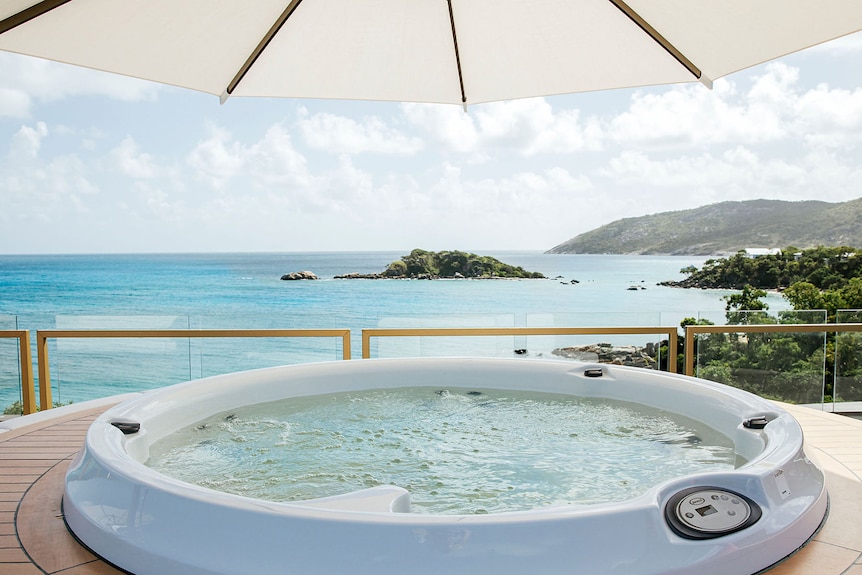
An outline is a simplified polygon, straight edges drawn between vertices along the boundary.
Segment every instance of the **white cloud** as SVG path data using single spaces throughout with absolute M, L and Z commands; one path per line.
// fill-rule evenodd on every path
M 407 156 L 415 154 L 423 149 L 423 142 L 417 137 L 406 134 L 402 131 L 388 125 L 377 116 L 364 117 L 358 120 L 327 113 L 318 113 L 308 117 L 304 112 L 298 124 L 308 146 L 315 149 L 337 154 L 379 153 L 388 155 Z
M 304 155 L 295 149 L 289 133 L 282 125 L 275 125 L 268 129 L 263 139 L 246 148 L 243 160 L 248 172 L 262 189 L 283 191 L 293 189 L 306 189 L 311 185 L 312 177 L 308 170 L 307 161 Z
M 31 98 L 22 90 L 0 87 L 0 118 L 24 118 L 29 117 L 31 105 Z
M 379 201 L 375 193 L 373 175 L 368 172 L 356 167 L 350 157 L 346 154 L 340 156 L 337 170 L 325 177 L 326 193 L 328 197 L 330 210 L 343 211 L 355 214 L 359 212 L 358 208 L 366 207 L 363 211 L 369 211 L 366 206 L 376 206 Z
M 832 89 L 822 84 L 807 92 L 798 99 L 794 107 L 796 118 L 795 122 L 797 133 L 813 146 L 822 146 L 834 148 L 862 143 L 862 87 L 852 90 Z
M 409 122 L 415 127 L 428 135 L 437 143 L 452 152 L 470 154 L 486 160 L 495 152 L 511 152 L 527 157 L 542 154 L 565 154 L 600 149 L 602 144 L 602 131 L 596 118 L 581 123 L 579 109 L 555 111 L 545 98 L 533 98 L 504 102 L 498 102 L 474 106 L 465 113 L 461 109 L 451 106 L 420 104 L 403 104 L 402 109 Z
M 11 145 L 11 156 L 15 159 L 34 159 L 38 156 L 41 145 L 43 139 L 48 136 L 48 130 L 47 125 L 43 122 L 37 122 L 35 127 L 26 126 L 22 126 L 19 130 L 13 137 Z
M 540 172 L 522 171 L 498 178 L 469 179 L 460 168 L 447 163 L 442 168 L 438 180 L 429 186 L 429 202 L 425 208 L 434 220 L 457 226 L 478 229 L 484 226 L 483 239 L 494 238 L 499 242 L 505 243 L 506 236 L 516 230 L 530 230 L 539 234 L 545 233 L 548 221 L 568 212 L 568 207 L 578 203 L 577 198 L 594 187 L 586 176 L 573 176 L 563 168 L 555 168 Z M 498 222 L 489 226 L 488 221 Z
M 125 175 L 131 178 L 138 179 L 148 179 L 157 176 L 157 169 L 154 162 L 154 158 L 149 154 L 139 152 L 137 145 L 131 137 L 126 137 L 111 153 L 111 157 L 116 163 L 118 169 Z
M 218 190 L 224 189 L 228 182 L 240 173 L 244 166 L 247 153 L 246 149 L 238 142 L 232 140 L 231 134 L 227 130 L 211 125 L 209 138 L 197 144 L 188 156 L 187 162 L 195 171 L 197 178 Z
M 475 151 L 479 138 L 478 130 L 472 117 L 455 107 L 438 105 L 408 103 L 401 105 L 402 111 L 409 122 L 416 128 L 430 136 L 435 144 L 456 152 L 467 153 Z
M 79 157 L 70 154 L 55 157 L 47 160 L 23 162 L 11 155 L 0 161 L 0 203 L 4 207 L 0 214 L 3 222 L 19 222 L 28 233 L 24 236 L 13 236 L 15 242 L 25 237 L 29 240 L 40 224 L 49 226 L 45 232 L 51 237 L 59 238 L 63 235 L 53 225 L 64 225 L 71 220 L 87 222 L 94 210 L 93 197 L 99 193 L 99 187 L 92 181 L 90 169 Z M 59 248 L 67 244 L 61 241 Z
M 825 201 L 838 202 L 844 201 L 862 196 L 859 184 L 862 179 L 862 163 L 838 155 L 837 151 L 833 149 L 816 149 L 811 151 L 800 160 L 800 171 L 804 173 L 797 186 L 789 187 L 794 195 L 792 199 L 816 199 Z
M 751 89 L 739 91 L 737 81 L 719 80 L 711 93 L 697 86 L 681 86 L 658 92 L 634 92 L 630 109 L 608 121 L 611 139 L 624 149 L 644 151 L 686 151 L 693 147 L 704 150 L 719 150 L 726 146 L 769 147 L 769 153 L 795 154 L 805 145 L 835 148 L 858 144 L 862 139 L 862 87 L 852 90 L 831 88 L 824 83 L 809 91 L 800 90 L 799 69 L 777 62 L 766 65 L 753 79 Z
M 198 144 L 188 157 L 188 163 L 206 187 L 211 187 L 221 192 L 218 197 L 207 199 L 210 218 L 257 218 L 267 221 L 277 218 L 285 226 L 301 214 L 354 214 L 356 207 L 377 206 L 380 200 L 374 196 L 372 175 L 356 167 L 348 154 L 340 154 L 337 165 L 333 169 L 312 171 L 305 156 L 295 148 L 289 133 L 282 125 L 276 124 L 268 129 L 262 139 L 252 143 L 239 142 L 223 129 L 212 128 L 210 138 Z
M 712 92 L 699 85 L 674 87 L 658 93 L 636 91 L 632 97 L 630 109 L 609 121 L 610 138 L 621 146 L 656 149 L 686 149 L 692 146 L 704 147 L 730 143 L 753 144 L 775 141 L 786 135 L 785 121 L 788 107 L 776 97 L 777 86 L 788 81 L 785 67 L 768 68 L 748 93 L 739 94 L 735 81 L 717 80 Z
M 540 171 L 516 171 L 510 175 L 493 178 L 471 179 L 455 166 L 448 164 L 443 166 L 439 180 L 430 186 L 431 206 L 424 229 L 433 229 L 433 225 L 446 227 L 446 237 L 451 239 L 450 247 L 466 244 L 488 246 L 547 248 L 570 236 L 571 228 L 576 225 L 595 191 L 591 180 L 584 176 L 574 176 L 561 167 Z
M 749 148 L 738 146 L 716 155 L 708 153 L 660 158 L 654 158 L 642 152 L 627 151 L 612 159 L 598 173 L 596 186 L 616 189 L 620 196 L 629 197 L 638 192 L 644 197 L 649 197 L 653 212 L 668 210 L 691 208 L 727 200 L 743 200 L 757 198 L 794 200 L 819 199 L 830 201 L 843 201 L 859 195 L 847 187 L 859 173 L 858 169 L 849 169 L 833 156 L 818 153 L 800 157 L 795 161 L 762 156 Z
M 244 194 L 249 193 L 248 184 L 253 183 L 257 189 L 275 192 L 292 187 L 307 188 L 311 179 L 304 156 L 294 149 L 290 136 L 282 125 L 277 124 L 270 127 L 260 141 L 250 144 L 244 143 L 234 138 L 227 130 L 212 125 L 209 138 L 197 144 L 188 157 L 188 163 L 194 170 L 198 178 L 216 190 L 224 191 L 230 186 L 231 193 Z

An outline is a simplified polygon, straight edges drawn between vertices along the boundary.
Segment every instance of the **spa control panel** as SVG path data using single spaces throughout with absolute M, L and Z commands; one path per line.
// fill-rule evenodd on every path
M 665 516 L 670 526 L 678 535 L 690 539 L 709 539 L 729 534 L 748 527 L 760 519 L 762 513 L 758 505 L 748 498 L 738 493 L 715 487 L 695 487 L 681 491 L 670 498 L 665 508 Z

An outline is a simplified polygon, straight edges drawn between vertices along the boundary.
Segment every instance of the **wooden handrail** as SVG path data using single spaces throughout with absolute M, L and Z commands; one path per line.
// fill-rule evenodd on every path
M 484 328 L 370 328 L 362 330 L 362 359 L 370 359 L 370 341 L 372 337 L 481 336 L 503 336 L 512 335 L 516 336 L 551 335 L 627 335 L 650 334 L 664 334 L 668 336 L 668 371 L 676 373 L 676 365 L 678 334 L 676 327 L 657 327 L 506 327 Z

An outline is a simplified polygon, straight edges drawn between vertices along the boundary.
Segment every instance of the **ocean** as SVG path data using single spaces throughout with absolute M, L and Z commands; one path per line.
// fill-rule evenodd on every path
M 30 329 L 35 329 L 128 328 L 176 329 L 187 328 L 350 328 L 353 358 L 361 357 L 361 329 L 380 327 L 637 326 L 675 326 L 685 317 L 707 318 L 721 324 L 724 314 L 723 290 L 680 290 L 656 285 L 659 281 L 681 279 L 680 269 L 690 265 L 700 267 L 706 258 L 664 256 L 572 255 L 493 251 L 481 253 L 547 276 L 545 280 L 335 280 L 335 274 L 380 272 L 406 252 L 172 254 L 124 255 L 0 255 L 0 329 Z M 334 339 L 172 339 L 51 340 L 49 351 L 54 401 L 75 402 L 130 391 L 142 390 L 214 374 L 284 364 L 341 359 L 341 342 Z M 423 355 L 480 355 L 513 356 L 513 349 L 527 349 L 530 356 L 547 356 L 554 347 L 609 341 L 616 344 L 643 344 L 650 336 L 533 337 L 453 338 L 376 338 L 372 348 L 372 357 Z M 0 339 L 0 409 L 20 398 L 16 340 Z M 315 272 L 320 281 L 281 281 L 282 274 L 304 270 Z M 772 311 L 790 308 L 778 294 L 766 298 Z

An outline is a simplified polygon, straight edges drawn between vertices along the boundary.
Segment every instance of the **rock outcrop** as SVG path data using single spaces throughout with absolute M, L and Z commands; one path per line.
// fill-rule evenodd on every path
M 318 276 L 312 272 L 308 271 L 301 271 L 297 272 L 292 272 L 281 276 L 281 280 L 289 281 L 300 280 L 319 280 Z
M 655 369 L 657 368 L 657 353 L 659 348 L 659 344 L 647 343 L 644 347 L 636 346 L 614 346 L 608 343 L 599 343 L 590 345 L 559 348 L 553 350 L 552 354 L 556 356 L 580 361 L 612 364 Z

